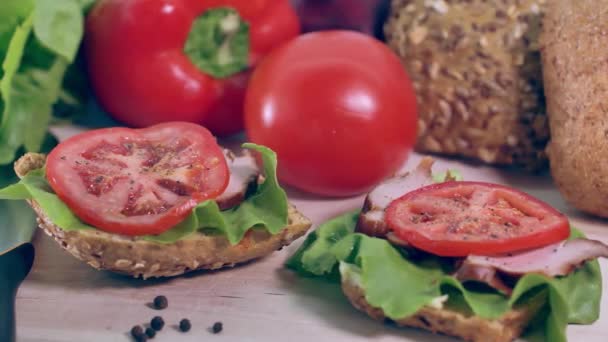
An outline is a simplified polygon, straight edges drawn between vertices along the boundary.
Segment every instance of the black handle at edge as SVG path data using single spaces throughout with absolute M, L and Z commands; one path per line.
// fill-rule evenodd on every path
M 18 288 L 29 272 L 32 266 L 34 258 L 34 249 L 31 243 L 26 243 L 9 250 L 0 255 L 0 341 L 14 342 L 16 338 L 15 309 L 15 301 Z

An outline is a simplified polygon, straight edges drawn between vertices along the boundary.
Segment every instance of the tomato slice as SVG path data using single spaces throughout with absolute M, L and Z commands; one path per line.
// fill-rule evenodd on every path
M 229 179 L 229 170 L 222 151 L 212 134 L 206 128 L 190 123 L 174 122 L 152 126 L 144 129 L 112 128 L 89 131 L 72 137 L 61 143 L 47 156 L 46 173 L 50 185 L 55 192 L 81 220 L 101 230 L 127 235 L 141 235 L 162 233 L 183 220 L 199 202 L 220 195 L 227 186 Z
M 545 203 L 523 192 L 501 185 L 478 182 L 445 182 L 420 188 L 408 193 L 390 204 L 386 212 L 387 224 L 399 238 L 419 249 L 441 256 L 458 257 L 470 255 L 495 255 L 539 247 L 565 240 L 571 234 L 567 217 Z

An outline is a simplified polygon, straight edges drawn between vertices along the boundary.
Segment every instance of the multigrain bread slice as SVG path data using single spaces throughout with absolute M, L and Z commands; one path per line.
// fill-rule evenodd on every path
M 420 328 L 436 333 L 458 337 L 466 341 L 479 342 L 507 342 L 512 341 L 519 337 L 532 318 L 538 311 L 539 307 L 523 307 L 511 310 L 498 319 L 494 320 L 485 319 L 477 316 L 469 316 L 462 313 L 444 308 L 438 308 L 426 306 L 411 316 L 396 320 L 392 320 L 398 325 Z M 381 309 L 372 306 L 367 302 L 363 289 L 353 282 L 343 277 L 342 290 L 353 306 L 377 321 L 384 321 L 388 319 Z
M 311 221 L 301 214 L 292 204 L 289 208 L 288 225 L 277 234 L 273 235 L 263 229 L 251 229 L 237 245 L 231 245 L 225 236 L 196 233 L 173 243 L 163 244 L 147 241 L 140 238 L 109 233 L 99 230 L 65 231 L 51 222 L 49 218 L 35 201 L 27 201 L 38 215 L 38 225 L 72 255 L 97 269 L 111 271 L 143 278 L 176 276 L 191 271 L 201 269 L 217 269 L 231 266 L 265 256 L 288 245 L 305 234 L 311 226 Z M 43 154 L 28 153 L 15 162 L 15 171 L 19 177 L 23 177 L 30 171 L 44 167 L 45 158 Z

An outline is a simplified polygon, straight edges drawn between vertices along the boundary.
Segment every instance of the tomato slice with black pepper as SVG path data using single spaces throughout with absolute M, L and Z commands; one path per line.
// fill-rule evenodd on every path
M 174 122 L 152 126 L 144 129 L 112 128 L 93 130 L 74 136 L 59 144 L 47 157 L 46 174 L 49 184 L 61 200 L 84 222 L 104 231 L 127 235 L 159 234 L 169 229 L 184 219 L 199 202 L 218 196 L 225 190 L 229 180 L 229 170 L 224 155 L 215 138 L 207 129 L 196 124 Z
M 501 185 L 478 182 L 445 182 L 420 188 L 406 194 L 389 205 L 386 212 L 387 224 L 396 236 L 417 248 L 439 256 L 458 257 L 470 255 L 492 255 L 512 252 L 540 247 L 564 240 L 570 235 L 570 229 L 567 217 L 545 203 L 523 192 Z

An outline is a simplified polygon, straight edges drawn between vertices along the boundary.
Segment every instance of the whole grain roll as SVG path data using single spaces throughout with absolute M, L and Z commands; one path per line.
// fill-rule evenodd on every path
M 581 210 L 599 216 L 608 217 L 608 11 L 608 0 L 552 0 L 547 6 L 542 41 L 542 53 L 548 112 L 552 135 L 548 151 L 553 177 L 558 188 L 567 201 Z
M 414 83 L 419 102 L 419 136 L 417 146 L 418 151 L 474 158 L 490 164 L 521 165 L 533 169 L 541 168 L 546 165 L 545 147 L 549 136 L 544 100 L 538 38 L 541 27 L 544 0 L 393 0 L 385 30 L 387 43 L 401 58 Z

